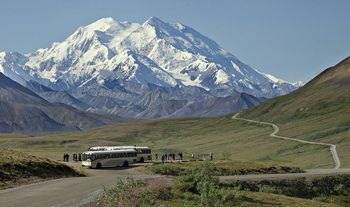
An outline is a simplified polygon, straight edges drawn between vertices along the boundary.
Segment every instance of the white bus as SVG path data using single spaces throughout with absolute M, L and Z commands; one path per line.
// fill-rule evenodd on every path
M 124 166 L 126 167 L 137 162 L 137 153 L 135 149 L 119 149 L 117 150 L 111 150 L 89 151 L 82 153 L 82 166 L 84 167 L 86 166 L 90 168 L 95 168 L 99 169 L 103 167 L 111 167 Z
M 99 146 L 95 147 L 92 147 L 88 150 L 93 151 L 100 151 L 111 150 L 128 149 L 135 149 L 137 152 L 137 162 L 141 162 L 142 163 L 147 160 L 152 160 L 151 148 L 147 146 Z

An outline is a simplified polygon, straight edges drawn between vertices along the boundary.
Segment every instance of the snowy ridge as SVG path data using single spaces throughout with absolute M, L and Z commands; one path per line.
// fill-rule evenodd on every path
M 143 84 L 150 83 L 166 87 L 176 87 L 197 86 L 208 90 L 234 88 L 240 92 L 249 92 L 262 95 L 268 93 L 267 97 L 271 97 L 286 94 L 297 88 L 298 84 L 293 85 L 267 74 L 262 73 L 241 62 L 233 55 L 223 49 L 212 40 L 204 36 L 193 29 L 180 23 L 168 24 L 155 17 L 152 17 L 142 24 L 126 22 L 118 22 L 111 18 L 103 18 L 89 25 L 81 27 L 62 43 L 53 43 L 50 48 L 40 49 L 35 52 L 23 56 L 17 53 L 0 53 L 0 71 L 14 80 L 20 82 L 32 80 L 59 91 L 69 90 L 92 84 L 99 81 L 117 79 L 131 81 Z M 259 86 L 266 83 L 276 84 L 273 88 L 269 89 Z M 291 85 L 287 90 L 279 88 L 282 83 Z

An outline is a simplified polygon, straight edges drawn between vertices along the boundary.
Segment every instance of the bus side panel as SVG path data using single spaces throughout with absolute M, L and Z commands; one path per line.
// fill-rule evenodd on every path
M 121 158 L 117 158 L 101 159 L 97 159 L 92 162 L 91 165 L 92 168 L 96 168 L 97 164 L 101 162 L 102 168 L 107 167 L 111 167 L 122 166 L 126 160 L 127 162 L 128 160 L 129 165 L 135 163 L 137 158 L 135 157 L 119 157 Z

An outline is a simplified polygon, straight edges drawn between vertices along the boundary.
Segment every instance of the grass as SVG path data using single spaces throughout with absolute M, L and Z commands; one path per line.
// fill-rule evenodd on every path
M 49 159 L 36 156 L 25 153 L 7 149 L 2 149 L 0 152 L 0 189 L 4 189 L 21 185 L 33 183 L 47 180 L 67 177 L 86 176 L 82 173 L 78 172 L 72 168 L 65 165 Z
M 298 178 L 279 180 L 269 180 L 247 181 L 229 181 L 222 184 L 225 187 L 238 187 L 242 190 L 243 189 L 249 189 L 250 192 L 261 192 L 277 194 L 283 194 L 283 195 L 295 198 L 300 198 L 314 200 L 341 205 L 342 206 L 347 206 L 350 201 L 349 197 L 350 193 L 349 187 L 350 185 L 350 175 L 346 174 L 341 175 L 322 176 L 311 178 Z
M 210 151 L 214 154 L 214 159 L 226 159 L 258 161 L 263 161 L 275 165 L 294 166 L 302 168 L 332 168 L 334 164 L 328 148 L 321 146 L 304 144 L 270 137 L 269 135 L 273 130 L 270 126 L 230 119 L 234 114 L 229 114 L 221 116 L 206 118 L 186 118 L 162 120 L 144 121 L 100 127 L 77 132 L 38 137 L 14 135 L 8 135 L 4 134 L 0 135 L 0 148 L 11 147 L 11 149 L 16 149 L 57 160 L 62 160 L 63 153 L 81 152 L 86 151 L 90 146 L 107 145 L 146 145 L 152 148 L 153 157 L 157 153 L 159 158 L 161 154 L 172 152 L 176 154 L 182 152 L 185 159 L 190 159 L 193 151 L 196 159 L 201 159 L 204 153 L 208 159 Z
M 282 136 L 291 137 L 305 140 L 329 143 L 336 144 L 343 163 L 343 167 L 350 167 L 350 140 L 346 138 L 350 136 L 350 98 L 349 96 L 350 86 L 327 85 L 323 84 L 315 85 L 311 83 L 287 95 L 271 99 L 253 108 L 242 111 L 241 116 L 245 118 L 274 123 L 278 125 L 281 130 L 278 135 Z
M 241 160 L 215 160 L 211 161 L 206 161 L 212 163 L 216 166 L 214 171 L 214 175 L 219 176 L 239 175 L 258 174 L 269 174 L 292 173 L 300 173 L 304 171 L 299 168 L 294 167 L 278 166 L 273 165 L 262 162 L 251 161 Z M 163 164 L 152 165 L 146 166 L 146 169 L 152 172 L 157 174 L 178 176 L 187 174 L 192 171 L 193 168 L 202 163 L 197 161 L 193 161 L 189 162 L 170 162 Z
M 254 192 L 249 192 L 244 196 L 247 198 L 242 201 L 243 205 L 247 207 L 272 207 L 274 206 L 279 207 L 283 207 L 283 206 L 287 207 L 291 206 L 306 207 L 332 207 L 339 206 L 334 204 L 317 201 L 306 199 L 291 197 L 283 195 L 272 194 L 268 193 Z

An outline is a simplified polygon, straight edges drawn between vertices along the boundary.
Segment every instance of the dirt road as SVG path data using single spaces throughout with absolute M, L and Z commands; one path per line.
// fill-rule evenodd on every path
M 257 123 L 269 125 L 273 127 L 274 131 L 269 135 L 272 137 L 289 140 L 295 141 L 307 144 L 312 144 L 329 146 L 335 165 L 334 169 L 338 169 L 341 168 L 341 161 L 339 157 L 338 153 L 336 149 L 336 145 L 332 144 L 316 142 L 312 142 L 303 140 L 300 140 L 295 138 L 291 138 L 279 136 L 276 135 L 277 132 L 279 132 L 279 128 L 274 124 L 265 122 L 261 122 L 247 119 L 238 118 L 239 112 L 232 117 L 232 119 L 243 120 L 245 121 Z

